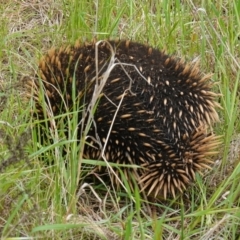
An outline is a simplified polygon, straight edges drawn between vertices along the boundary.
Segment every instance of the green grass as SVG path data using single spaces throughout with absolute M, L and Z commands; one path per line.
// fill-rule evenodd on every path
M 24 239 L 80 239 L 240 239 L 240 189 L 239 185 L 240 175 L 240 111 L 239 107 L 240 51 L 240 0 L 207 1 L 168 1 L 105 0 L 99 1 L 75 0 L 37 1 L 18 1 L 10 0 L 1 2 L 0 7 L 0 88 L 0 234 L 3 239 Z M 67 139 L 62 132 L 48 132 L 53 140 L 40 147 L 37 127 L 39 123 L 32 118 L 31 106 L 33 102 L 27 102 L 21 80 L 26 75 L 34 76 L 39 58 L 52 46 L 59 46 L 66 43 L 74 43 L 78 38 L 82 41 L 89 40 L 95 37 L 99 39 L 114 38 L 126 38 L 148 44 L 193 61 L 199 60 L 201 68 L 205 73 L 213 72 L 214 91 L 221 94 L 219 102 L 223 109 L 218 109 L 220 120 L 213 128 L 218 135 L 223 135 L 223 141 L 212 169 L 204 172 L 204 177 L 197 175 L 196 183 L 189 187 L 183 196 L 171 201 L 160 201 L 156 203 L 149 203 L 142 199 L 138 189 L 131 190 L 127 180 L 123 181 L 126 189 L 114 192 L 106 183 L 92 185 L 80 180 L 88 173 L 93 165 L 106 163 L 85 159 L 80 166 L 76 160 L 81 159 L 81 153 L 76 135 L 77 122 L 73 120 L 78 108 L 64 114 L 70 131 Z M 49 166 L 42 162 L 54 160 L 54 166 Z M 69 168 L 64 168 L 66 157 L 70 164 Z M 67 149 L 65 157 L 63 153 L 63 148 Z

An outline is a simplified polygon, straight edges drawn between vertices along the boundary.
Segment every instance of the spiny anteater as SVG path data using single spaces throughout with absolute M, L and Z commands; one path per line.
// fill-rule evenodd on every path
M 133 174 L 142 189 L 153 196 L 162 195 L 166 198 L 169 194 L 175 196 L 177 190 L 181 192 L 195 179 L 195 173 L 209 167 L 210 161 L 209 156 L 214 154 L 220 139 L 208 131 L 209 126 L 218 119 L 218 115 L 214 108 L 219 106 L 214 100 L 217 95 L 211 91 L 210 75 L 202 75 L 197 64 L 188 64 L 182 60 L 146 45 L 126 40 L 87 42 L 82 44 L 78 41 L 74 46 L 68 46 L 50 50 L 40 61 L 38 78 L 26 84 L 34 90 L 34 98 L 40 118 L 43 118 L 43 103 L 50 107 L 49 117 L 71 110 L 78 101 L 79 106 L 85 106 L 86 110 L 93 98 L 94 89 L 106 79 L 106 82 L 98 98 L 99 102 L 94 116 L 94 120 L 88 133 L 92 140 L 90 144 L 86 144 L 84 149 L 85 157 L 97 159 L 102 157 L 102 148 L 105 144 L 104 155 L 108 162 L 126 164 L 134 164 L 142 167 L 135 170 L 129 168 L 123 169 L 126 175 Z M 39 100 L 40 84 L 45 88 L 45 103 Z M 83 114 L 81 109 L 78 121 L 82 122 Z M 78 100 L 73 101 L 72 95 L 76 95 Z M 79 129 L 79 138 L 81 138 L 82 129 Z

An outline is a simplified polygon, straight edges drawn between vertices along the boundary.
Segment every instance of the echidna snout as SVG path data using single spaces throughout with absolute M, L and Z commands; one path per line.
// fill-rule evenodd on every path
M 175 57 L 143 44 L 124 40 L 117 41 L 108 41 L 85 43 L 81 44 L 77 42 L 74 46 L 68 46 L 50 50 L 40 61 L 38 78 L 27 84 L 33 91 L 33 98 L 36 103 L 39 118 L 44 118 L 43 109 L 43 104 L 47 104 L 55 116 L 73 108 L 77 101 L 80 106 L 85 106 L 87 110 L 92 100 L 96 82 L 100 83 L 107 77 L 106 83 L 97 98 L 98 105 L 94 115 L 94 121 L 88 132 L 89 139 L 96 139 L 89 144 L 85 144 L 84 153 L 88 158 L 96 159 L 102 156 L 102 146 L 106 146 L 104 154 L 109 162 L 124 164 L 135 164 L 142 167 L 136 170 L 136 180 L 144 191 L 155 196 L 162 195 L 166 198 L 169 194 L 175 196 L 177 192 L 182 192 L 194 179 L 196 173 L 209 166 L 211 162 L 209 157 L 214 154 L 220 139 L 207 129 L 219 118 L 215 108 L 219 106 L 215 99 L 217 95 L 211 91 L 210 75 L 203 75 L 196 64 L 189 64 Z M 45 102 L 41 101 L 39 89 L 42 85 L 45 90 Z M 78 122 L 82 121 L 82 112 L 78 113 Z M 131 168 L 123 170 L 127 175 L 129 171 L 134 173 Z M 114 65 L 109 72 L 109 63 Z M 82 137 L 80 128 L 78 138 Z M 72 96 L 78 97 L 74 100 Z

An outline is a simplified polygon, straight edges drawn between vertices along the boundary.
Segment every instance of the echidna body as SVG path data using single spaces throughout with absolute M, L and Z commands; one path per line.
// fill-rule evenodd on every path
M 197 64 L 188 64 L 181 60 L 151 47 L 136 42 L 120 41 L 105 41 L 80 44 L 78 41 L 74 46 L 68 46 L 57 49 L 52 49 L 40 60 L 39 69 L 39 78 L 29 84 L 34 90 L 34 97 L 40 117 L 43 117 L 43 108 L 39 96 L 39 90 L 41 83 L 45 90 L 45 102 L 49 105 L 54 116 L 66 112 L 66 108 L 71 110 L 74 103 L 87 109 L 93 97 L 94 90 L 105 78 L 106 82 L 98 98 L 99 102 L 94 117 L 94 121 L 88 133 L 92 140 L 90 144 L 86 144 L 84 150 L 85 156 L 95 159 L 100 158 L 104 155 L 107 161 L 122 164 L 135 164 L 141 167 L 136 171 L 130 168 L 124 170 L 127 175 L 129 171 L 133 173 L 142 189 L 155 196 L 162 195 L 166 198 L 169 194 L 174 196 L 177 191 L 181 192 L 195 179 L 195 173 L 209 166 L 210 161 L 209 156 L 215 153 L 215 149 L 218 143 L 218 138 L 207 130 L 212 123 L 219 119 L 215 109 L 218 105 L 214 100 L 217 95 L 211 91 L 210 75 L 202 75 L 198 68 Z M 83 114 L 80 110 L 78 122 L 82 121 Z M 78 103 L 73 102 L 73 95 L 77 96 Z M 82 129 L 78 129 L 80 139 Z M 106 144 L 104 153 L 101 151 Z

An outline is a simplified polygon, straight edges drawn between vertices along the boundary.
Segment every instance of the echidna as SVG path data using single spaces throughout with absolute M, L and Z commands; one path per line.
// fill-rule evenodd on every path
M 195 179 L 195 173 L 209 167 L 210 161 L 209 156 L 214 154 L 220 139 L 208 130 L 212 123 L 218 120 L 218 115 L 215 108 L 219 106 L 215 101 L 216 94 L 211 91 L 210 75 L 203 75 L 200 71 L 197 64 L 189 64 L 182 60 L 146 45 L 126 40 L 110 40 L 80 44 L 79 40 L 75 45 L 52 49 L 40 60 L 38 78 L 28 84 L 33 90 L 39 117 L 44 118 L 42 103 L 47 105 L 52 113 L 55 116 L 72 109 L 75 103 L 85 108 L 89 117 L 89 106 L 94 96 L 99 102 L 93 118 L 93 122 L 88 132 L 91 142 L 85 145 L 84 152 L 86 157 L 94 159 L 105 157 L 107 161 L 115 163 L 137 165 L 141 167 L 136 169 L 129 168 L 123 169 L 127 176 L 132 173 L 142 189 L 153 196 L 163 195 L 165 199 L 169 195 L 175 196 L 176 192 L 181 192 Z M 41 84 L 45 91 L 45 103 L 39 100 L 39 91 Z M 83 119 L 82 109 L 79 113 L 79 124 Z M 79 139 L 83 128 L 79 127 Z M 74 101 L 72 95 L 77 96 Z M 100 93 L 96 95 L 98 89 Z

